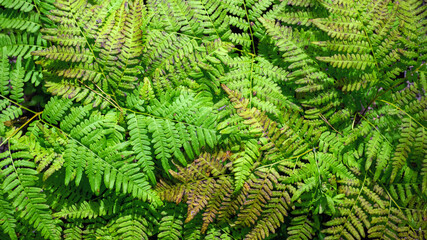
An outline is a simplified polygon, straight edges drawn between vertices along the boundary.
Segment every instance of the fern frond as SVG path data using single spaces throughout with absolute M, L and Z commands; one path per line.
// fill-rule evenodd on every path
M 1 2 L 0 0 L 0 5 L 6 8 L 8 8 L 21 11 L 22 12 L 30 12 L 34 7 L 34 6 L 31 1 L 25 0 L 19 0 L 15 1 L 9 0 L 2 0 Z
M 112 235 L 121 239 L 129 239 L 127 240 L 136 239 L 143 239 L 148 240 L 149 238 L 147 227 L 148 224 L 146 219 L 144 219 L 142 215 L 135 216 L 134 214 L 128 214 L 130 215 L 125 215 L 117 219 L 115 223 L 112 227 L 113 234 Z
M 145 118 L 131 113 L 128 117 L 129 134 L 131 138 L 131 142 L 134 152 L 137 153 L 136 160 L 150 180 L 151 183 L 155 183 L 156 181 L 154 173 L 154 163 L 151 157 L 151 150 L 149 138 L 147 134 L 148 133 L 147 128 L 147 122 Z
M 1 177 L 3 180 L 1 186 L 2 192 L 11 192 L 8 195 L 8 199 L 14 208 L 21 213 L 20 215 L 22 219 L 26 221 L 41 233 L 45 238 L 52 239 L 56 239 L 60 238 L 60 228 L 58 225 L 57 221 L 52 218 L 51 212 L 49 207 L 46 203 L 46 197 L 41 188 L 36 185 L 38 179 L 37 172 L 35 169 L 35 164 L 30 160 L 34 157 L 28 152 L 28 148 L 23 144 L 18 142 L 19 140 L 13 138 L 8 150 L 0 154 L 0 164 L 2 169 L 1 173 Z
M 7 52 L 7 48 L 3 46 L 0 53 L 1 53 L 0 68 L 1 71 L 0 76 L 0 94 L 4 95 L 4 96 L 8 95 L 10 91 L 9 86 L 9 67 L 8 63 L 9 64 Z
M 39 63 L 50 69 L 52 76 L 47 84 L 53 87 L 48 90 L 59 95 L 65 95 L 69 98 L 79 101 L 86 97 L 85 105 L 94 101 L 95 106 L 101 104 L 101 99 L 108 100 L 100 106 L 104 107 L 108 104 L 118 104 L 107 93 L 122 97 L 128 95 L 136 87 L 139 73 L 134 66 L 139 62 L 138 58 L 142 53 L 140 23 L 132 19 L 141 18 L 145 13 L 143 6 L 139 1 L 131 4 L 131 13 L 124 10 L 129 3 L 123 2 L 120 8 L 109 14 L 105 6 L 92 6 L 92 11 L 84 11 L 85 6 L 89 7 L 85 1 L 75 1 L 71 3 L 58 3 L 61 7 L 52 12 L 51 19 L 61 24 L 57 29 L 48 29 L 44 31 L 52 36 L 46 38 L 55 44 L 49 48 L 31 53 L 43 57 Z M 53 68 L 52 64 L 57 63 L 58 61 L 71 63 L 63 69 Z M 97 95 L 89 91 L 101 91 Z M 111 72 L 108 76 L 105 72 Z M 121 40 L 127 36 L 125 41 Z
M 68 227 L 66 224 L 66 228 L 64 231 L 64 239 L 71 240 L 79 240 L 83 239 L 83 230 L 79 227 L 72 224 L 68 224 Z
M 290 72 L 287 76 L 289 80 L 293 81 L 297 84 L 302 86 L 298 87 L 295 91 L 304 95 L 306 99 L 310 99 L 311 93 L 316 92 L 318 93 L 323 92 L 333 84 L 334 80 L 329 78 L 327 74 L 321 71 L 319 66 L 312 57 L 308 54 L 307 47 L 310 44 L 306 41 L 312 37 L 303 31 L 299 32 L 289 27 L 284 27 L 274 21 L 266 19 L 261 19 L 260 21 L 264 26 L 268 35 L 275 41 L 275 44 L 282 53 L 282 60 Z M 308 111 L 305 115 L 311 119 L 320 118 L 318 113 L 323 113 L 327 115 L 334 111 L 334 107 L 338 104 L 338 96 L 325 103 L 319 101 L 315 101 L 320 105 L 308 105 L 309 101 L 304 101 L 307 107 L 314 107 L 310 110 L 314 111 L 314 114 Z
M 406 47 L 403 54 L 405 57 L 404 61 L 407 65 L 411 65 L 420 66 L 421 62 L 426 60 L 426 54 L 425 44 L 426 24 L 424 20 L 426 13 L 426 6 L 417 1 L 411 0 L 398 5 L 397 8 L 397 16 L 400 21 L 399 29 L 403 36 L 399 39 Z
M 337 54 L 330 57 L 317 57 L 317 59 L 326 62 L 330 63 L 333 67 L 344 68 L 355 68 L 359 70 L 365 70 L 366 67 L 371 67 L 375 66 L 375 64 L 374 60 L 371 55 L 365 54 L 366 55 L 353 54 L 341 55 Z
M 93 218 L 105 216 L 105 215 L 114 213 L 113 206 L 117 203 L 113 203 L 107 200 L 105 201 L 94 202 L 94 201 L 90 202 L 84 201 L 80 203 L 62 208 L 61 211 L 54 213 L 53 216 L 55 217 L 67 219 L 93 219 Z
M 358 13 L 357 11 L 358 9 L 354 7 L 353 2 L 347 1 L 345 0 L 341 0 L 335 3 L 336 2 L 331 2 L 324 0 L 320 0 L 319 2 L 332 13 L 339 14 L 339 15 L 353 17 L 357 15 Z
M 238 192 L 243 186 L 246 181 L 251 178 L 252 172 L 254 170 L 255 162 L 258 162 L 261 154 L 260 154 L 257 141 L 254 139 L 250 139 L 252 140 L 246 142 L 244 151 L 239 154 L 233 155 L 233 169 L 235 180 L 235 188 Z
M 12 33 L 8 35 L 4 34 L 0 34 L 0 47 L 6 47 L 6 51 L 8 55 L 12 56 L 16 56 L 18 58 L 27 59 L 31 57 L 31 52 L 33 51 L 42 49 L 45 42 L 42 38 L 41 34 L 31 34 L 27 32 L 20 33 Z
M 17 240 L 18 238 L 16 232 L 15 232 L 17 221 L 14 215 L 14 211 L 12 207 L 5 197 L 3 191 L 0 191 L 0 226 L 4 233 L 6 233 L 9 237 L 9 238 L 13 240 Z
M 7 128 L 5 127 L 12 127 L 13 123 L 12 121 L 19 118 L 23 113 L 21 108 L 11 105 L 10 101 L 6 99 L 2 100 L 0 100 L 0 111 L 1 109 L 0 118 L 0 136 L 4 136 L 6 132 Z M 6 124 L 9 123 L 11 124 Z
M 41 25 L 40 26 L 39 19 L 40 15 L 34 12 L 26 13 L 19 11 L 9 9 L 3 10 L 5 9 L 1 9 L 0 12 L 0 27 L 3 29 L 10 29 L 14 30 L 27 31 L 33 33 L 37 32 L 39 30 Z
M 325 225 L 332 226 L 323 232 L 330 234 L 326 239 L 334 239 L 340 236 L 355 237 L 355 238 L 366 237 L 368 233 L 370 237 L 385 237 L 393 239 L 397 239 L 407 234 L 412 235 L 413 231 L 408 224 L 406 216 L 399 207 L 395 205 L 395 200 L 390 201 L 390 197 L 387 193 L 384 188 L 365 178 L 363 181 L 358 180 L 354 181 L 345 181 L 339 191 L 353 197 L 339 206 L 340 217 L 336 217 Z M 366 228 L 367 232 L 363 229 Z
M 237 219 L 235 223 L 244 226 L 250 226 L 256 223 L 257 220 L 260 215 L 259 209 L 265 208 L 267 202 L 271 199 L 273 192 L 273 186 L 278 182 L 277 177 L 277 173 L 272 172 L 269 174 L 262 172 L 255 172 L 255 176 L 259 177 L 261 178 L 253 178 L 248 181 L 248 184 L 250 188 L 246 197 L 246 201 L 243 205 L 243 210 L 240 211 Z
M 414 47 L 409 47 L 407 52 L 403 45 L 399 43 L 398 28 L 398 5 L 389 3 L 391 1 L 380 1 L 370 2 L 368 1 L 362 4 L 364 9 L 370 9 L 364 13 L 355 11 L 351 14 L 340 13 L 348 16 L 339 18 L 332 16 L 326 18 L 314 19 L 313 22 L 318 28 L 326 32 L 334 40 L 317 44 L 325 46 L 336 51 L 346 51 L 347 55 L 331 53 L 325 53 L 332 56 L 322 57 L 316 57 L 321 61 L 331 63 L 332 67 L 343 68 L 353 68 L 365 70 L 368 66 L 367 73 L 372 72 L 372 76 L 359 74 L 356 78 L 350 75 L 350 79 L 342 79 L 343 82 L 351 82 L 344 84 L 344 90 L 353 90 L 367 87 L 367 83 L 388 87 L 392 86 L 396 78 L 403 70 L 403 59 L 405 52 L 413 54 Z M 348 2 L 341 4 L 335 3 L 323 3 L 329 8 L 341 8 L 346 5 L 346 10 L 350 6 L 355 10 L 361 7 Z M 353 46 L 359 43 L 363 43 L 363 47 L 355 48 Z M 358 53 L 350 53 L 356 49 Z M 359 81 L 360 77 L 365 81 Z
M 36 67 L 33 60 L 31 57 L 31 51 L 43 49 L 46 42 L 41 38 L 41 34 L 32 34 L 26 31 L 22 32 L 17 32 L 11 32 L 8 34 L 4 34 L 0 33 L 0 48 L 8 57 L 9 62 L 11 65 L 12 69 L 18 69 L 17 64 L 20 64 L 20 67 L 24 67 L 26 69 L 21 70 L 25 75 L 23 78 L 23 82 L 27 82 L 29 80 L 36 86 L 40 85 L 42 73 L 37 66 Z M 4 64 L 4 74 L 8 75 L 7 74 L 6 66 Z M 13 83 L 15 81 L 10 81 Z
M 244 0 L 0 0 L 0 156 L 0 239 L 10 239 L 285 239 L 358 239 L 373 238 L 396 239 L 427 239 L 426 219 L 427 159 L 426 36 L 426 6 L 418 0 L 397 1 L 385 0 Z
M 156 159 L 161 160 L 162 167 L 166 170 L 171 169 L 169 159 L 173 156 L 184 166 L 188 165 L 186 156 L 192 158 L 196 155 L 200 154 L 200 150 L 207 147 L 212 148 L 217 144 L 218 140 L 217 134 L 215 129 L 217 116 L 213 114 L 212 109 L 205 101 L 210 98 L 197 97 L 192 93 L 184 92 L 180 94 L 174 90 L 166 92 L 171 95 L 160 100 L 153 100 L 151 106 L 147 107 L 147 111 L 154 115 L 151 117 L 141 117 L 145 122 L 148 127 L 148 131 L 152 138 L 151 142 L 155 151 Z M 197 116 L 193 115 L 196 111 L 200 114 Z M 169 100 L 170 104 L 166 104 Z
M 288 234 L 290 235 L 288 239 L 290 240 L 305 239 L 312 239 L 314 232 L 313 228 L 314 223 L 309 219 L 307 215 L 306 216 L 307 212 L 306 210 L 304 215 L 303 215 L 297 216 L 292 218 L 290 225 L 287 229 Z
M 24 75 L 25 73 L 21 63 L 21 59 L 19 58 L 18 58 L 15 65 L 13 70 L 10 73 L 11 86 L 10 97 L 12 99 L 19 103 L 24 101 L 23 96 L 24 98 L 23 86 L 24 88 Z
M 161 212 L 162 217 L 159 222 L 159 230 L 158 238 L 161 239 L 170 239 L 177 240 L 182 239 L 183 225 L 182 215 L 176 213 L 184 213 L 181 208 L 177 208 L 179 209 L 165 209 L 165 210 Z
M 317 1 L 309 0 L 292 0 L 288 1 L 289 6 L 290 5 L 304 7 L 312 7 L 317 5 Z
M 196 221 L 191 221 L 191 222 L 184 224 L 184 227 L 183 232 L 184 230 L 183 237 L 185 239 L 194 239 L 194 240 L 203 238 L 203 236 L 201 234 L 200 228 Z
M 288 24 L 298 25 L 309 26 L 312 24 L 311 19 L 315 18 L 315 16 L 312 11 L 300 11 L 296 12 L 286 12 L 279 14 L 281 15 L 276 16 L 277 19 Z
M 220 227 L 211 227 L 207 232 L 204 238 L 204 239 L 209 240 L 214 240 L 220 238 L 218 239 L 230 240 L 234 239 L 233 236 L 232 236 L 227 232 L 228 228 Z
M 225 177 L 224 174 L 227 169 L 224 162 L 229 157 L 228 153 L 220 152 L 213 155 L 206 153 L 203 154 L 190 165 L 185 168 L 178 167 L 179 172 L 170 171 L 171 175 L 183 183 L 172 186 L 162 182 L 158 186 L 158 191 L 163 199 L 176 202 L 186 201 L 188 205 L 187 216 L 184 222 L 186 223 L 192 220 L 202 209 L 207 208 L 203 215 L 203 224 L 201 232 L 205 232 L 208 226 L 218 214 L 221 202 L 228 198 L 232 195 L 232 185 L 230 177 Z
M 325 47 L 331 50 L 336 51 L 350 53 L 367 53 L 371 50 L 368 42 L 366 41 L 344 41 L 333 40 L 329 41 L 324 41 L 314 42 L 312 43 L 318 46 Z
M 38 56 L 46 57 L 46 59 L 63 61 L 66 62 L 85 62 L 89 63 L 89 64 L 93 62 L 93 56 L 91 53 L 90 49 L 81 47 L 83 48 L 78 47 L 74 48 L 70 47 L 52 46 L 52 47 L 41 50 L 38 52 Z
M 412 120 L 408 118 L 404 118 L 401 125 L 402 131 L 401 139 L 399 139 L 399 143 L 396 148 L 395 152 L 392 159 L 393 169 L 390 179 L 390 182 L 393 182 L 396 177 L 398 173 L 406 163 L 407 158 L 414 141 L 415 135 L 416 137 L 415 130 L 415 125 Z
M 187 215 L 185 222 L 188 222 L 192 220 L 198 212 L 206 206 L 208 202 L 213 209 L 208 209 L 213 212 L 206 211 L 204 215 L 204 225 L 202 228 L 202 232 L 206 230 L 207 226 L 213 219 L 215 215 L 215 211 L 219 206 L 219 201 L 225 196 L 232 193 L 221 187 L 225 184 L 230 185 L 229 179 L 222 179 L 216 180 L 212 179 L 200 180 L 195 183 L 193 190 L 187 194 L 187 202 L 188 206 Z M 208 174 L 212 171 L 213 176 L 220 175 L 223 167 L 218 164 L 218 162 L 212 162 L 217 164 L 214 168 L 207 166 L 207 173 L 202 172 L 197 174 L 201 177 L 205 178 L 207 177 L 201 174 Z M 202 162 L 208 163 L 213 160 L 208 154 L 203 157 L 198 159 L 195 163 Z M 198 199 L 201 195 L 206 197 L 202 199 Z M 223 157 L 220 155 L 215 158 Z M 219 167 L 219 169 L 215 168 L 215 167 Z
M 141 173 L 137 163 L 128 163 L 127 160 L 131 152 L 125 150 L 129 144 L 120 142 L 123 138 L 124 128 L 114 124 L 117 120 L 116 116 L 113 112 L 102 116 L 99 112 L 93 111 L 87 120 L 77 123 L 71 131 L 61 133 L 68 138 L 64 144 L 66 149 L 62 154 L 66 168 L 66 184 L 75 179 L 77 184 L 79 183 L 81 178 L 83 168 L 88 177 L 91 189 L 95 193 L 99 192 L 103 180 L 106 187 L 111 189 L 115 188 L 118 191 L 122 191 L 140 199 L 158 202 L 158 198 L 156 194 L 152 192 L 146 178 L 145 174 Z M 65 107 L 61 102 L 71 100 L 57 99 L 53 98 L 46 109 L 46 113 L 43 117 L 54 124 L 59 114 L 64 116 L 65 119 L 73 117 L 68 115 L 68 112 L 60 111 L 53 111 L 59 106 Z M 69 114 L 73 114 L 73 109 Z
M 268 150 L 267 157 L 268 160 L 274 160 L 279 157 L 283 157 L 293 153 L 297 154 L 306 150 L 307 145 L 304 138 L 294 133 L 301 130 L 298 128 L 302 125 L 296 124 L 295 127 L 296 132 L 289 126 L 298 118 L 298 114 L 290 114 L 294 118 L 288 123 L 283 125 L 283 126 L 279 131 L 277 123 L 269 119 L 266 115 L 255 108 L 247 109 L 248 101 L 238 93 L 230 89 L 226 86 L 222 85 L 223 89 L 225 90 L 238 113 L 239 116 L 245 119 L 244 124 L 252 126 L 249 133 L 262 138 L 264 143 L 261 149 L 264 150 Z
M 148 237 L 152 235 L 154 216 L 152 216 L 150 207 L 141 202 L 127 198 L 118 197 L 114 194 L 109 196 L 113 200 L 106 200 L 86 202 L 86 201 L 67 207 L 62 207 L 61 212 L 56 212 L 54 216 L 70 220 L 85 219 L 85 225 L 88 226 L 88 223 L 96 223 L 100 217 L 113 216 L 107 224 L 108 229 L 103 229 L 96 234 L 103 234 L 106 236 L 123 239 L 132 239 L 136 238 L 141 239 L 148 239 Z M 68 238 L 73 239 L 77 238 L 78 239 L 84 238 L 83 235 L 89 235 L 89 231 L 90 227 L 86 227 L 81 230 L 80 221 L 75 221 L 76 225 L 73 227 L 67 227 Z
M 286 76 L 287 72 L 282 69 L 270 64 L 263 58 L 259 57 L 255 59 L 246 58 L 237 58 L 228 63 L 231 66 L 236 66 L 236 68 L 232 68 L 221 78 L 221 82 L 226 85 L 232 90 L 241 92 L 244 97 L 251 100 L 251 103 L 256 107 L 262 110 L 273 114 L 277 116 L 282 109 L 286 108 L 290 108 L 295 110 L 299 110 L 299 108 L 288 97 L 284 97 L 279 84 L 287 80 Z
M 25 76 L 31 77 L 31 72 L 25 72 L 23 60 L 19 57 L 11 56 L 11 54 L 5 45 L 0 52 L 2 56 L 0 67 L 4 72 L 0 76 L 0 92 L 3 96 L 7 96 L 11 99 L 21 104 L 24 100 L 24 83 L 30 79 Z
M 362 23 L 358 20 L 346 17 L 335 19 L 337 18 L 312 19 L 312 23 L 320 29 L 326 32 L 331 37 L 341 39 L 339 40 L 361 41 L 365 40 L 366 37 L 362 31 Z
M 290 197 L 288 192 L 284 191 L 274 191 L 272 194 L 272 199 L 267 206 L 266 209 L 261 216 L 261 219 L 257 221 L 255 225 L 249 234 L 245 236 L 245 239 L 264 239 L 270 235 L 270 233 L 275 233 L 276 229 L 279 228 L 284 221 L 284 217 L 288 215 L 288 211 L 290 207 Z
M 67 110 L 71 107 L 72 103 L 69 99 L 64 99 L 52 98 L 48 103 L 46 108 L 48 109 L 43 112 L 42 118 L 53 124 L 57 124 L 59 120 L 63 118 Z
M 48 178 L 54 173 L 61 169 L 64 162 L 63 156 L 57 152 L 61 151 L 66 143 L 64 136 L 44 127 L 40 124 L 38 126 L 43 134 L 38 135 L 47 138 L 46 147 L 42 147 L 37 144 L 30 149 L 35 156 L 34 162 L 38 164 L 37 169 L 38 172 L 43 172 L 43 182 Z M 56 150 L 57 151 L 52 151 L 52 148 Z
M 210 201 L 209 202 L 206 207 L 206 211 L 202 214 L 203 216 L 203 224 L 201 229 L 201 233 L 205 233 L 210 223 L 212 223 L 219 213 L 223 202 L 226 201 L 226 198 L 231 196 L 232 190 L 232 185 L 231 187 L 232 182 L 230 178 L 226 177 L 220 177 L 218 181 L 215 184 L 214 189 L 215 189 Z
M 201 1 L 185 2 L 174 2 L 172 3 L 164 1 L 149 1 L 149 5 L 159 6 L 159 16 L 153 16 L 156 20 L 162 23 L 164 28 L 169 31 L 182 31 L 184 34 L 194 36 L 200 36 L 204 31 L 205 24 L 206 18 L 201 14 L 201 10 L 205 8 L 204 7 Z

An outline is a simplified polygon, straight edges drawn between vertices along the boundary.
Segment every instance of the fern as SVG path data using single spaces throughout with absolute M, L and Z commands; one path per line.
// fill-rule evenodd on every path
M 40 24 L 38 22 L 39 15 L 33 12 L 27 13 L 19 11 L 11 10 L 2 10 L 2 12 L 0 12 L 0 19 L 2 19 L 1 24 L 0 26 L 5 29 L 11 29 L 23 31 L 27 31 L 33 33 L 37 32 L 40 28 Z
M 426 5 L 421 1 L 363 0 L 356 2 L 348 0 L 191 0 L 105 0 L 0 0 L 0 239 L 351 239 L 427 239 L 426 210 L 427 169 L 426 26 Z
M 45 201 L 45 197 L 40 188 L 36 185 L 38 178 L 34 163 L 29 160 L 33 157 L 28 151 L 26 146 L 22 143 L 16 143 L 9 150 L 2 153 L 1 156 L 1 161 L 2 171 L 1 173 L 2 183 L 1 187 L 3 192 L 10 192 L 7 199 L 11 201 L 12 205 L 16 210 L 21 212 L 20 217 L 36 228 L 41 233 L 44 238 L 52 239 L 59 238 L 60 234 L 60 229 L 56 222 L 52 218 L 49 207 Z M 9 235 L 13 235 L 10 231 Z
M 14 216 L 12 206 L 9 205 L 7 199 L 4 198 L 4 194 L 5 193 L 1 192 L 1 205 L 1 209 L 0 216 L 2 220 L 1 222 L 1 226 L 4 232 L 8 235 L 10 239 L 17 239 L 15 230 L 17 221 Z

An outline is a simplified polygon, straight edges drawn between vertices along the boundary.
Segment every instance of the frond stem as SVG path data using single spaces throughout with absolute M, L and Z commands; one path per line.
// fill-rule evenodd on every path
M 43 111 L 37 113 L 33 116 L 17 129 L 3 141 L 0 145 L 1 146 L 15 135 L 23 128 L 30 123 L 33 119 L 37 117 L 43 113 Z
M 405 111 L 399 107 L 394 104 L 384 100 L 379 99 L 381 100 L 378 101 L 381 101 L 390 105 L 394 107 L 398 110 L 402 112 L 406 115 L 412 120 L 418 124 L 425 129 L 427 129 L 425 126 L 424 126 L 410 115 Z

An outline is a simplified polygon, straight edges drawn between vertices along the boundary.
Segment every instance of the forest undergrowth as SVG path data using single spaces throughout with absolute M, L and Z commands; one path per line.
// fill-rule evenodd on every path
M 160 239 L 164 240 L 189 239 L 427 239 L 427 126 L 426 5 L 424 0 L 79 0 L 0 0 L 0 239 Z

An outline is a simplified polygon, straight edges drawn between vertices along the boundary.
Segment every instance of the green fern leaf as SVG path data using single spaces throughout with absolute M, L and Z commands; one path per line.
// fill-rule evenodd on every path
M 345 68 L 354 68 L 358 69 L 363 70 L 367 67 L 371 67 L 375 66 L 375 63 L 372 57 L 373 56 L 368 55 L 350 54 L 352 55 L 349 54 L 345 55 L 334 55 L 330 57 L 317 57 L 317 59 L 326 62 L 331 63 L 332 67 Z
M 0 94 L 4 95 L 4 96 L 8 95 L 10 91 L 9 86 L 9 65 L 7 52 L 7 48 L 4 46 L 2 46 L 0 54 L 1 52 L 0 71 Z
M 415 139 L 415 126 L 411 119 L 407 118 L 403 118 L 402 128 L 402 132 L 401 139 L 398 141 L 401 142 L 397 145 L 396 150 L 392 159 L 393 169 L 390 179 L 390 182 L 393 182 L 396 177 L 398 173 L 405 164 L 406 159 Z
M 27 147 L 21 143 L 20 145 L 14 138 L 13 145 L 9 145 L 11 149 L 0 154 L 2 172 L 1 173 L 2 183 L 1 188 L 3 192 L 11 192 L 8 195 L 8 199 L 14 208 L 21 213 L 21 217 L 26 220 L 29 224 L 34 226 L 45 238 L 52 239 L 60 239 L 60 228 L 52 217 L 49 207 L 46 203 L 46 196 L 42 193 L 42 189 L 37 186 L 36 183 L 38 179 L 34 163 L 29 160 L 34 157 L 27 151 Z
M 22 59 L 18 58 L 14 69 L 10 72 L 11 86 L 10 98 L 18 102 L 18 103 L 23 101 L 23 97 L 24 95 L 23 91 L 24 83 L 24 70 L 22 66 L 21 65 L 21 60 Z
M 11 106 L 11 102 L 9 100 L 5 99 L 6 100 L 0 100 L 0 111 L 1 109 L 0 118 L 0 134 L 4 135 L 7 129 L 6 126 L 8 122 L 12 123 L 12 121 L 19 118 L 23 113 L 21 108 L 15 106 Z M 10 124 L 9 127 L 12 127 L 12 124 Z
M 77 184 L 80 182 L 83 168 L 88 177 L 91 189 L 94 193 L 99 193 L 102 182 L 103 180 L 106 187 L 111 189 L 115 188 L 118 191 L 122 191 L 140 199 L 152 201 L 154 203 L 159 203 L 157 195 L 152 192 L 144 174 L 139 172 L 138 164 L 134 163 L 128 163 L 126 159 L 133 153 L 126 150 L 130 143 L 122 143 L 124 128 L 114 124 L 118 118 L 113 112 L 103 115 L 96 111 L 93 111 L 88 119 L 77 124 L 71 131 L 62 133 L 67 137 L 65 151 L 63 156 L 66 167 L 66 178 L 65 182 L 68 183 L 75 178 Z M 53 111 L 64 101 L 71 101 L 69 100 L 55 98 L 47 105 L 44 117 L 54 124 L 58 115 L 65 115 L 64 119 L 69 119 L 73 117 L 68 115 L 68 110 L 63 109 L 68 105 L 62 105 L 62 111 Z M 72 116 L 74 111 L 70 110 Z
M 4 29 L 12 29 L 16 30 L 27 31 L 33 33 L 37 32 L 40 28 L 39 19 L 40 15 L 36 13 L 33 12 L 29 13 L 20 12 L 8 9 L 6 10 L 1 9 L 0 14 L 0 26 Z
M 246 198 L 246 203 L 242 205 L 243 209 L 239 212 L 236 224 L 244 226 L 250 226 L 255 224 L 260 214 L 258 209 L 266 207 L 266 203 L 271 199 L 273 192 L 272 192 L 274 184 L 278 183 L 277 182 L 277 173 L 271 172 L 267 175 L 266 173 L 262 172 L 256 172 L 255 175 L 261 178 L 254 178 L 249 180 L 248 183 L 250 188 L 249 190 L 249 194 Z
M 30 12 L 34 7 L 34 5 L 30 2 L 32 1 L 24 0 L 13 1 L 11 0 L 2 0 L 1 2 L 0 0 L 0 5 L 5 6 L 3 7 L 12 9 L 16 10 L 19 10 L 23 12 Z
M 145 118 L 131 113 L 128 117 L 129 134 L 131 138 L 131 142 L 133 150 L 137 153 L 136 158 L 137 161 L 149 178 L 151 183 L 156 183 L 156 179 L 154 173 L 154 163 L 151 157 L 151 149 L 148 135 L 147 127 L 147 122 Z
M 241 154 L 237 154 L 233 156 L 234 161 L 233 162 L 233 169 L 235 180 L 235 190 L 238 191 L 242 188 L 245 182 L 252 177 L 253 173 L 252 172 L 254 167 L 254 163 L 259 161 L 260 153 L 258 148 L 258 144 L 256 140 L 252 139 L 252 141 L 245 142 L 245 150 Z
M 297 216 L 292 218 L 290 225 L 287 229 L 289 235 L 290 235 L 288 239 L 291 240 L 308 239 L 312 239 L 314 234 L 313 226 L 314 224 L 308 217 L 307 215 L 300 215 L 302 216 Z
M 164 216 L 160 219 L 159 226 L 159 231 L 158 238 L 161 239 L 170 239 L 177 240 L 182 239 L 183 223 L 182 219 L 180 214 L 176 214 L 176 210 L 174 209 L 167 209 L 164 211 L 160 213 Z M 178 211 L 179 213 L 183 213 L 183 211 Z M 178 210 L 182 210 L 180 207 Z
M 43 113 L 42 117 L 47 121 L 53 124 L 57 124 L 59 120 L 63 117 L 67 110 L 71 107 L 72 103 L 71 101 L 67 99 L 63 99 L 53 98 L 47 105 L 46 109 Z
M 116 233 L 115 234 L 111 234 L 115 237 L 122 239 L 129 239 L 127 240 L 136 239 L 141 239 L 148 240 L 149 238 L 147 232 L 148 234 L 148 227 L 147 220 L 142 217 L 144 216 L 140 215 L 136 216 L 133 214 L 128 214 L 130 215 L 125 215 L 117 219 L 111 230 Z
M 8 235 L 10 239 L 17 240 L 18 238 L 16 232 L 15 233 L 16 225 L 17 221 L 14 215 L 14 211 L 8 200 L 4 198 L 4 194 L 1 190 L 0 193 L 0 226 L 4 233 Z

